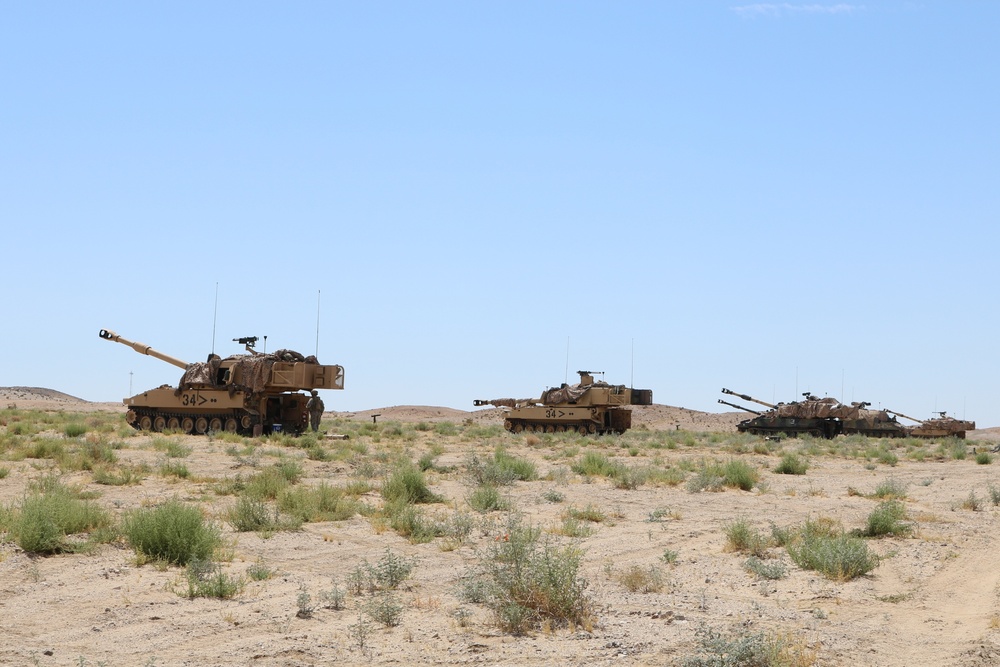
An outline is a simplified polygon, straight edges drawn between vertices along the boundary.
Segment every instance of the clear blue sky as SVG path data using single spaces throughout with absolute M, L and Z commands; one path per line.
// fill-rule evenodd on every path
M 607 381 L 651 388 L 658 403 L 718 412 L 721 386 L 786 402 L 798 391 L 871 402 L 924 418 L 941 409 L 988 426 L 1000 425 L 997 352 L 997 223 L 1000 218 L 1000 2 L 554 2 L 8 2 L 0 5 L 0 206 L 4 319 L 0 384 L 48 387 L 100 402 L 179 380 L 180 370 L 97 337 L 103 327 L 190 361 L 201 361 L 213 347 L 223 355 L 240 351 L 235 336 L 268 335 L 267 347 L 317 352 L 321 361 L 346 367 L 346 391 L 324 395 L 328 409 L 356 410 L 412 403 L 470 409 L 474 398 L 535 395 L 584 369 L 605 371 Z

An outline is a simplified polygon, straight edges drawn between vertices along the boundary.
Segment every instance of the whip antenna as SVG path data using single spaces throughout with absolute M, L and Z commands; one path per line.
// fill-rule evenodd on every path
M 317 305 L 316 328 L 316 348 L 315 355 L 318 359 L 319 330 L 320 332 L 320 301 L 321 291 L 317 289 Z
M 214 354 L 215 346 L 216 330 L 217 314 L 218 292 L 218 282 L 216 282 L 215 299 L 214 309 L 213 314 L 213 323 L 212 346 L 212 354 Z
M 570 339 L 571 337 L 567 336 L 566 353 L 565 373 L 564 382 L 568 384 L 569 353 Z

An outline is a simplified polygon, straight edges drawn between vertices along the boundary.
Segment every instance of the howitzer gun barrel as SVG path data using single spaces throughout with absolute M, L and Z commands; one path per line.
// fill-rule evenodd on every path
M 757 399 L 745 394 L 740 394 L 736 392 L 730 390 L 726 388 L 722 388 L 722 393 L 736 396 L 742 399 L 760 404 L 772 409 L 777 407 L 774 405 L 766 402 L 759 399 Z
M 921 424 L 925 424 L 925 420 L 922 420 L 911 417 L 902 413 L 887 409 L 885 411 L 890 414 L 910 420 Z
M 499 399 L 474 399 L 474 406 L 478 407 L 487 406 L 514 408 L 524 404 L 533 402 L 532 399 L 497 398 Z
M 189 364 L 184 361 L 166 354 L 159 352 L 144 344 L 131 341 L 110 330 L 104 329 L 100 329 L 99 336 L 103 339 L 120 343 L 130 347 L 141 354 L 151 356 L 186 370 Z
M 722 399 L 718 399 L 719 403 L 747 412 L 760 416 L 762 413 L 740 405 L 733 403 L 728 402 Z

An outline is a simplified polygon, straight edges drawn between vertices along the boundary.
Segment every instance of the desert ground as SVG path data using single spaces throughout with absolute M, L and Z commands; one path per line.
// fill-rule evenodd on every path
M 1000 443 L 996 428 L 973 432 L 965 442 L 786 439 L 774 442 L 735 433 L 741 413 L 710 414 L 661 405 L 634 407 L 633 429 L 622 436 L 508 434 L 499 427 L 502 411 L 403 406 L 353 413 L 328 412 L 310 451 L 288 437 L 252 439 L 129 432 L 120 404 L 93 404 L 45 388 L 0 388 L 0 509 L 12 513 L 41 478 L 54 475 L 119 516 L 175 498 L 192 505 L 223 532 L 227 552 L 218 559 L 223 572 L 246 585 L 231 599 L 187 597 L 184 568 L 140 560 L 123 538 L 84 552 L 42 556 L 25 552 L 0 529 L 0 665 L 300 666 L 337 664 L 626 665 L 740 664 L 720 655 L 697 663 L 709 630 L 730 639 L 763 637 L 780 640 L 788 650 L 781 661 L 754 664 L 910 666 L 983 666 L 1000 664 L 1000 534 L 1000 459 L 976 457 Z M 490 608 L 463 595 L 463 583 L 499 540 L 515 514 L 557 546 L 577 546 L 591 620 L 578 624 L 542 624 L 522 634 L 501 631 Z M 748 554 L 734 549 L 728 531 L 738 521 L 767 535 L 818 520 L 860 530 L 880 500 L 874 492 L 885 484 L 902 491 L 908 534 L 865 540 L 879 564 L 866 575 L 839 581 L 795 565 L 784 547 L 770 545 L 760 555 L 762 561 L 784 571 L 782 577 L 764 578 L 747 569 Z M 307 522 L 295 530 L 236 532 L 227 520 L 237 497 L 221 488 L 284 459 L 298 461 L 304 470 L 298 486 L 367 484 L 358 500 L 371 510 L 340 521 Z M 472 527 L 466 535 L 415 543 L 380 519 L 381 484 L 399 459 L 423 460 L 427 485 L 443 501 L 418 506 L 424 517 L 445 522 L 464 516 Z M 111 444 L 118 465 L 145 472 L 130 484 L 97 484 L 92 470 L 62 466 L 53 459 L 14 455 L 24 437 Z M 509 509 L 477 512 L 469 503 L 477 485 L 470 474 L 472 457 L 490 458 L 498 448 L 534 464 L 538 477 L 499 487 Z M 413 573 L 393 594 L 401 609 L 393 626 L 373 620 L 370 592 L 349 590 L 350 574 L 388 554 L 408 559 Z M 689 482 L 706 462 L 735 460 L 760 472 L 753 489 L 699 490 Z M 573 471 L 586 453 L 596 453 L 631 470 L 660 473 L 626 488 L 607 477 Z M 56 415 L 86 426 L 84 434 L 70 436 L 59 427 L 16 436 L 15 423 Z M 778 474 L 777 465 L 791 452 L 809 463 L 805 474 Z M 646 589 L 629 587 L 626 573 L 648 573 Z M 261 580 L 247 575 L 256 564 L 272 574 Z M 340 604 L 328 604 L 334 589 L 345 593 Z M 170 474 L 170 463 L 183 465 L 186 475 Z

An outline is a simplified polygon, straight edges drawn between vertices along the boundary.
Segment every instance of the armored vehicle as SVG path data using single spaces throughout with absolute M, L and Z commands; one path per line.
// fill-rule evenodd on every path
M 905 427 L 907 435 L 911 437 L 924 438 L 954 437 L 962 439 L 966 439 L 966 431 L 976 429 L 975 421 L 960 420 L 947 416 L 947 412 L 936 412 L 940 417 L 927 420 L 921 420 L 890 410 L 891 414 L 916 422 L 918 425 Z
M 724 388 L 721 392 L 763 405 L 770 409 L 766 411 L 757 411 L 719 399 L 720 403 L 757 415 L 757 417 L 745 420 L 736 426 L 739 431 L 762 435 L 772 435 L 784 433 L 790 436 L 806 434 L 831 438 L 841 434 L 847 435 L 858 434 L 870 437 L 907 437 L 909 429 L 898 422 L 891 411 L 869 409 L 870 402 L 853 402 L 849 405 L 845 405 L 832 398 L 819 398 L 808 393 L 803 394 L 804 400 L 798 402 L 771 404 L 743 394 L 738 394 Z
M 137 430 L 150 431 L 176 430 L 188 433 L 204 434 L 210 431 L 225 431 L 254 436 L 278 431 L 301 434 L 308 425 L 307 402 L 310 395 L 298 393 L 303 390 L 344 389 L 344 369 L 338 365 L 321 365 L 314 356 L 306 357 L 289 349 L 264 354 L 253 349 L 258 337 L 232 339 L 244 346 L 248 354 L 238 354 L 224 358 L 211 353 L 205 362 L 189 363 L 157 351 L 147 345 L 131 341 L 110 330 L 102 329 L 98 335 L 103 339 L 127 345 L 141 354 L 148 355 L 183 369 L 183 374 L 177 387 L 164 385 L 122 400 L 127 407 L 126 421 Z
M 803 394 L 805 400 L 797 402 L 773 404 L 723 388 L 722 393 L 739 397 L 766 407 L 767 411 L 757 411 L 719 399 L 719 402 L 758 415 L 737 424 L 737 431 L 766 436 L 782 434 L 793 436 L 806 434 L 818 437 L 832 438 L 843 432 L 843 424 L 839 418 L 839 408 L 844 408 L 835 399 L 829 398 L 820 399 L 808 393 Z
M 853 402 L 842 414 L 841 419 L 843 426 L 842 432 L 846 435 L 859 434 L 871 437 L 905 437 L 909 434 L 907 427 L 897 421 L 895 415 L 886 410 L 876 410 L 868 409 L 869 402 Z
M 574 431 L 583 434 L 623 433 L 631 427 L 631 405 L 652 405 L 652 391 L 628 388 L 623 385 L 614 385 L 594 380 L 595 371 L 579 371 L 580 383 L 547 389 L 538 399 L 516 399 L 506 398 L 474 401 L 475 406 L 491 405 L 505 409 L 504 427 L 513 433 L 530 432 L 557 432 Z

